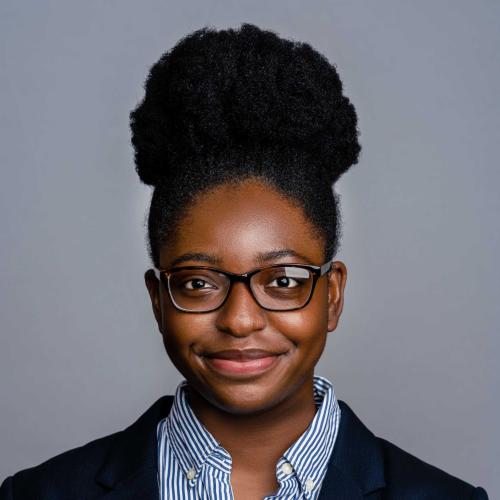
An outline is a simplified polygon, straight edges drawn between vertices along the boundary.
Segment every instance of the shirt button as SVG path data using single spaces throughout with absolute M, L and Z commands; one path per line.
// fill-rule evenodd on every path
M 291 474 L 293 471 L 293 469 L 290 463 L 286 462 L 282 464 L 281 469 L 282 472 L 287 475 Z
M 196 473 L 195 469 L 193 468 L 192 468 L 187 471 L 186 476 L 188 480 L 192 480 L 195 477 Z
M 314 481 L 310 478 L 306 480 L 305 484 L 305 488 L 307 492 L 310 492 L 314 487 Z

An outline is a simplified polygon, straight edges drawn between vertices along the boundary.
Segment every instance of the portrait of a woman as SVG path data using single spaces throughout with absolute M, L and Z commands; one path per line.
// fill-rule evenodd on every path
M 153 500 L 360 499 L 487 499 L 486 491 L 421 460 L 387 440 L 376 436 L 346 402 L 336 398 L 333 381 L 315 372 L 330 334 L 337 328 L 344 305 L 344 292 L 349 274 L 345 262 L 335 259 L 341 236 L 341 204 L 334 187 L 337 180 L 357 164 L 361 149 L 356 106 L 345 94 L 341 78 L 334 64 L 308 43 L 290 40 L 250 23 L 235 29 L 202 28 L 186 35 L 150 68 L 143 99 L 129 114 L 137 175 L 153 191 L 148 219 L 148 242 L 152 266 L 144 274 L 152 309 L 168 357 L 183 377 L 174 394 L 159 399 L 126 429 L 90 442 L 6 478 L 0 489 L 0 500 L 65 499 Z

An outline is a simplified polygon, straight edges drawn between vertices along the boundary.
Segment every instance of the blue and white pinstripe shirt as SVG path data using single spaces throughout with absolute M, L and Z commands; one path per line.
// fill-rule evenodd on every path
M 231 466 L 232 462 L 231 457 L 197 418 L 189 406 L 185 392 L 186 381 L 182 381 L 177 388 L 170 414 L 159 422 L 157 429 L 158 449 L 158 476 L 160 500 L 186 500 L 203 499 L 234 500 L 230 480 Z M 276 472 L 279 488 L 275 495 L 265 497 L 265 500 L 314 500 L 318 497 L 322 482 L 326 474 L 328 461 L 332 452 L 337 434 L 340 420 L 340 410 L 331 382 L 322 377 L 314 376 L 314 399 L 318 409 L 308 428 L 290 447 L 276 463 Z

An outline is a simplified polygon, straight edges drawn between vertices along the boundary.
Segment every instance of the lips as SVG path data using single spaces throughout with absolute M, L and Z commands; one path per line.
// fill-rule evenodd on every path
M 215 358 L 229 360 L 239 361 L 241 362 L 254 360 L 271 356 L 276 356 L 280 353 L 276 353 L 259 349 L 250 349 L 238 350 L 234 349 L 232 350 L 225 350 L 207 354 L 205 356 L 209 358 Z
M 281 353 L 276 353 L 259 349 L 247 349 L 243 350 L 226 350 L 210 353 L 204 356 L 206 362 L 208 366 L 219 374 L 227 377 L 239 379 L 257 375 L 266 372 L 276 365 L 281 358 Z

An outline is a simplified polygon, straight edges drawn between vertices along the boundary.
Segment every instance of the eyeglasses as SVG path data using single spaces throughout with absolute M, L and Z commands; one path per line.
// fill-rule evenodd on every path
M 169 293 L 170 299 L 175 308 L 181 311 L 196 313 L 202 313 L 214 311 L 224 304 L 235 282 L 242 282 L 246 284 L 254 299 L 262 309 L 273 311 L 290 311 L 303 308 L 308 304 L 312 296 L 318 279 L 332 269 L 332 260 L 320 266 L 296 264 L 279 264 L 257 269 L 243 274 L 235 274 L 211 267 L 199 266 L 192 266 L 176 267 L 168 269 L 155 269 L 156 276 L 166 287 Z

